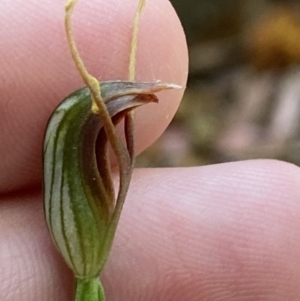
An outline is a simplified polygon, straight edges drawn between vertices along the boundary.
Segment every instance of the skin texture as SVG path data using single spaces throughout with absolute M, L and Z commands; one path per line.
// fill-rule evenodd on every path
M 136 170 L 120 223 L 112 253 L 102 276 L 108 301 L 128 300 L 132 301 L 223 300 L 273 300 L 299 300 L 300 260 L 300 173 L 298 167 L 287 163 L 269 160 L 258 160 L 190 168 Z M 44 129 L 49 115 L 61 99 L 82 85 L 67 49 L 63 28 L 63 1 L 4 1 L 0 2 L 1 57 L 0 146 L 0 300 L 43 301 L 71 300 L 73 287 L 71 275 L 54 248 L 45 225 L 41 193 L 41 148 Z M 82 1 L 78 4 L 74 17 L 75 35 L 84 60 L 92 74 L 103 79 L 125 79 L 127 74 L 130 28 L 136 4 L 134 0 Z M 148 0 L 141 26 L 137 70 L 137 80 L 163 80 L 185 85 L 187 73 L 187 52 L 183 33 L 176 15 L 168 2 L 161 0 Z M 182 91 L 159 93 L 160 104 L 147 106 L 137 112 L 137 146 L 140 151 L 151 144 L 164 130 L 178 107 Z

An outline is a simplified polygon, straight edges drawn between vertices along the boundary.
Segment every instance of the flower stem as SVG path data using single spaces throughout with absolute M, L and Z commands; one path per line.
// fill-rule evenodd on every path
M 136 63 L 137 43 L 137 39 L 139 27 L 139 23 L 142 11 L 145 5 L 145 0 L 140 0 L 138 6 L 135 16 L 133 25 L 133 29 L 131 45 L 130 57 L 129 68 L 129 81 L 133 81 L 135 80 L 136 68 Z
M 136 73 L 136 60 L 137 48 L 138 36 L 139 24 L 142 11 L 145 5 L 145 0 L 139 0 L 138 6 L 135 15 L 133 26 L 133 30 L 131 43 L 131 47 L 129 61 L 129 81 L 134 81 Z M 125 134 L 127 147 L 131 160 L 131 166 L 133 170 L 135 163 L 135 155 L 134 132 L 134 111 L 130 111 L 125 117 Z
M 100 281 L 99 277 L 94 277 L 96 278 L 82 279 L 76 279 L 75 299 L 73 300 L 78 301 L 105 301 L 105 297 L 103 288 Z

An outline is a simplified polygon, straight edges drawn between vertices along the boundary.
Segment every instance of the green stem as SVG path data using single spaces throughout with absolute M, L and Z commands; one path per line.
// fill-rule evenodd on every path
M 82 279 L 76 279 L 76 283 L 75 296 L 74 301 L 105 301 L 105 297 L 103 288 L 100 281 L 99 277 L 94 277 L 96 278 Z

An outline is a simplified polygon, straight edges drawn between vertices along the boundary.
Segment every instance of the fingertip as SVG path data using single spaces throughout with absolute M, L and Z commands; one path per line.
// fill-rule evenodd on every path
M 43 133 L 49 116 L 58 103 L 70 93 L 83 85 L 72 60 L 66 42 L 63 21 L 63 1 L 50 2 L 46 7 L 41 1 L 31 0 L 24 3 L 15 1 L 8 5 L 0 3 L 1 20 L 7 24 L 0 53 L 2 60 L 0 75 L 5 80 L 2 89 L 0 117 L 0 127 L 2 132 L 0 144 L 0 152 L 1 158 L 0 169 L 4 171 L 0 176 L 0 192 L 5 192 L 37 184 L 41 177 L 41 160 Z M 133 19 L 137 4 L 134 0 L 125 1 L 114 0 L 112 1 L 80 1 L 74 11 L 73 22 L 75 38 L 81 55 L 89 71 L 101 80 L 128 79 L 129 54 Z M 142 15 L 138 46 L 136 79 L 146 81 L 160 80 L 185 85 L 187 74 L 187 49 L 183 31 L 175 12 L 168 1 L 149 0 Z M 142 150 L 154 141 L 164 130 L 177 110 L 183 91 L 179 90 L 159 93 L 160 105 L 143 107 L 137 112 L 136 131 L 138 151 Z
M 149 297 L 144 300 L 197 300 L 201 299 L 214 300 L 256 300 L 260 298 L 264 300 L 297 300 L 293 297 L 300 294 L 298 282 L 300 276 L 298 266 L 300 262 L 298 231 L 300 224 L 299 182 L 300 178 L 299 168 L 291 164 L 273 160 L 256 160 L 215 165 L 199 168 L 139 170 L 135 174 L 132 188 L 125 206 L 112 255 L 107 268 L 104 280 L 109 289 L 108 295 L 117 300 L 131 293 L 133 300 L 138 300 L 141 295 Z
M 291 164 L 272 160 L 256 160 L 215 165 L 198 168 L 170 169 L 142 169 L 135 172 L 131 189 L 125 204 L 111 255 L 102 277 L 106 295 L 109 300 L 250 300 L 297 300 L 300 293 L 299 286 L 300 243 L 298 236 L 300 222 L 299 183 L 300 179 L 299 168 Z M 0 218 L 1 238 L 0 259 L 2 275 L 0 295 L 9 300 L 26 296 L 28 300 L 70 298 L 71 294 L 72 276 L 63 263 L 52 245 L 44 223 L 40 195 L 31 193 L 26 196 L 7 199 L 1 202 Z

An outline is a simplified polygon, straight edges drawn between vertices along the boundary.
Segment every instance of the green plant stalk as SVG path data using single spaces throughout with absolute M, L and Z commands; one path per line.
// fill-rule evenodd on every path
M 96 278 L 84 279 L 76 279 L 75 301 L 105 301 L 105 296 L 103 288 L 101 283 L 98 277 L 94 277 Z

